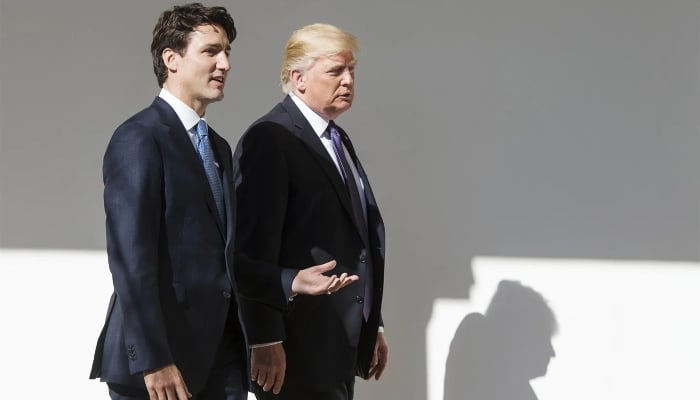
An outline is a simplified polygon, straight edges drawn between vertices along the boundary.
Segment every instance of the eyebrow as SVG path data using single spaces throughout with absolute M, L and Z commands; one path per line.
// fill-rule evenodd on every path
M 333 69 L 341 67 L 345 68 L 346 67 L 355 67 L 357 62 L 355 61 L 357 60 L 352 60 L 346 63 L 344 62 L 335 62 L 335 61 L 331 64 L 329 65 L 328 69 Z
M 205 43 L 202 47 L 203 50 L 209 49 L 224 50 L 229 51 L 232 49 L 231 48 L 230 44 L 224 47 L 219 43 Z

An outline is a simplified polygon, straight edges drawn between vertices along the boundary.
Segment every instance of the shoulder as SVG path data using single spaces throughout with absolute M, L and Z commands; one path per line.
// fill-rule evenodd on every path
M 169 131 L 169 127 L 166 123 L 166 118 L 163 114 L 162 110 L 159 110 L 154 101 L 154 103 L 143 109 L 130 117 L 116 128 L 112 137 L 112 141 L 119 140 L 143 140 L 147 137 L 150 137 L 159 132 Z
M 159 151 L 159 142 L 170 130 L 162 111 L 157 108 L 154 103 L 133 115 L 116 128 L 107 146 L 105 153 L 105 160 L 116 157 L 117 159 L 126 158 L 130 159 L 139 155 L 144 155 L 149 156 Z
M 262 116 L 252 123 L 249 129 L 254 128 L 260 126 L 270 126 L 270 124 L 275 124 L 279 125 L 283 127 L 289 127 L 293 126 L 293 121 L 291 116 L 284 104 L 280 102 L 273 107 L 269 112 Z
M 282 104 L 283 103 L 279 103 L 266 114 L 259 118 L 251 124 L 241 138 L 239 144 L 251 141 L 264 140 L 270 140 L 282 138 L 289 136 L 294 126 L 293 120 Z

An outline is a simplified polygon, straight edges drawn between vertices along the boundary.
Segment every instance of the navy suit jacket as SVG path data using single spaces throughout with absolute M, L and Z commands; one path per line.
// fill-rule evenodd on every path
M 103 167 L 108 259 L 114 287 L 104 327 L 99 337 L 90 378 L 100 377 L 103 381 L 144 388 L 142 372 L 175 362 L 192 394 L 196 393 L 204 384 L 217 355 L 217 351 L 230 311 L 240 336 L 237 319 L 232 266 L 234 225 L 232 156 L 229 144 L 213 130 L 209 130 L 210 141 L 222 174 L 227 218 L 224 225 L 218 216 L 214 199 L 201 162 L 188 134 L 173 109 L 162 98 L 156 98 L 150 106 L 133 116 L 116 129 L 105 153 Z
M 313 129 L 289 96 L 254 123 L 239 141 L 234 157 L 237 218 L 235 262 L 241 316 L 247 341 L 251 344 L 267 343 L 282 340 L 286 354 L 287 366 L 284 385 L 315 391 L 324 391 L 357 375 L 366 376 L 381 319 L 381 308 L 384 271 L 384 225 L 366 175 L 350 144 L 348 150 L 363 182 L 366 199 L 368 232 L 361 232 L 353 216 L 349 193 L 333 161 Z M 282 282 L 287 270 L 297 270 L 324 262 L 334 258 L 338 264 L 331 274 L 358 274 L 360 280 L 329 296 L 297 296 L 289 303 Z M 363 316 L 365 284 L 372 273 L 372 308 L 367 322 Z

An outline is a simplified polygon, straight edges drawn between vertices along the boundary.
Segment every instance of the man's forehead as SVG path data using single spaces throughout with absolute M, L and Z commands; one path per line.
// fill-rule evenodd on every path
M 217 33 L 222 32 L 223 32 L 223 28 L 216 24 L 212 24 L 206 23 L 205 24 L 201 24 L 194 27 L 193 32 L 207 33 L 208 32 L 213 31 Z
M 323 61 L 334 64 L 344 64 L 353 65 L 357 62 L 352 52 L 343 52 L 337 54 L 319 57 L 318 60 Z
M 228 38 L 224 31 L 220 26 L 213 24 L 203 24 L 198 26 L 193 29 L 193 31 L 189 34 L 190 44 L 194 36 L 197 36 L 202 45 L 206 46 L 213 45 L 220 46 L 224 41 L 219 39 L 226 39 L 226 43 L 225 48 L 230 50 L 230 44 L 227 39 Z M 211 33 L 222 34 L 220 35 L 211 35 Z

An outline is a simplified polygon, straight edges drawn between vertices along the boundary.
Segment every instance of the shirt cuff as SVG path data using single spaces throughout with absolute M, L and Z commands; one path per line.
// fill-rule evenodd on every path
M 384 328 L 383 326 L 379 326 L 378 329 L 378 333 L 384 333 Z
M 255 344 L 248 346 L 252 349 L 257 348 L 266 347 L 282 343 L 282 341 L 275 341 L 277 342 L 272 342 L 260 344 Z

